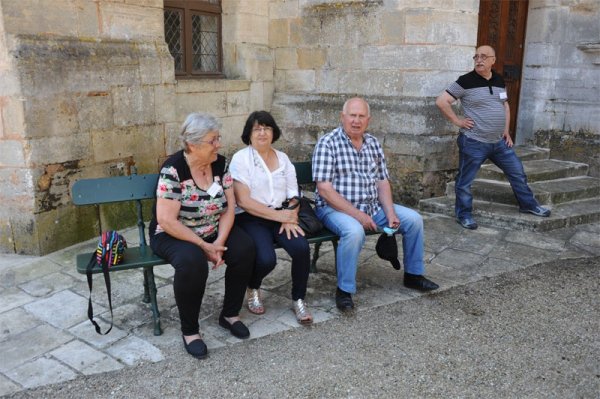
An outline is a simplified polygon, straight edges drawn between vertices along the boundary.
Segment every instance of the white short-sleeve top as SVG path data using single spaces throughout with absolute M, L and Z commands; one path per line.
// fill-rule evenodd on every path
M 276 170 L 271 172 L 262 158 L 253 147 L 250 145 L 245 148 L 235 153 L 232 158 L 229 166 L 229 170 L 233 179 L 242 183 L 249 187 L 251 198 L 263 204 L 273 208 L 279 208 L 286 199 L 298 196 L 298 187 L 295 168 L 286 154 L 280 151 L 273 149 L 277 157 L 279 166 Z M 238 207 L 235 212 L 238 213 L 245 211 Z

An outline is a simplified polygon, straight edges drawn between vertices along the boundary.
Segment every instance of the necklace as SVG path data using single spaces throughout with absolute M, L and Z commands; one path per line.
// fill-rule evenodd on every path
M 197 169 L 196 170 L 203 176 L 201 177 L 206 177 L 207 174 L 210 166 L 210 163 L 209 165 L 204 167 L 203 170 Z M 186 163 L 190 169 L 191 171 L 192 169 L 192 165 L 191 167 L 190 162 L 188 156 L 186 152 L 183 152 L 184 160 L 185 158 Z

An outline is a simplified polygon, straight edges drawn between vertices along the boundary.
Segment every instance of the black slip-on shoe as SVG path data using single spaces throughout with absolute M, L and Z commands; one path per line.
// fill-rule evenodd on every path
M 336 306 L 340 311 L 345 312 L 350 311 L 354 309 L 354 305 L 351 294 L 344 291 L 338 288 L 336 290 L 336 294 L 335 298 L 336 302 Z
M 425 292 L 435 290 L 439 288 L 439 285 L 421 275 L 411 275 L 405 272 L 404 279 L 404 286 L 408 288 L 414 289 Z
M 198 359 L 203 359 L 207 357 L 208 353 L 207 347 L 202 339 L 197 339 L 192 341 L 188 344 L 183 336 L 184 346 L 187 352 L 194 357 Z
M 227 321 L 222 314 L 219 318 L 219 325 L 224 328 L 230 331 L 232 335 L 239 339 L 246 339 L 250 337 L 250 333 L 247 327 L 239 320 L 231 324 Z

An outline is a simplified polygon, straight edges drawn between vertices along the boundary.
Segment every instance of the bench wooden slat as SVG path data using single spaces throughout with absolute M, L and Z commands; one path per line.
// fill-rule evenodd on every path
M 109 271 L 113 272 L 123 270 L 128 270 L 142 267 L 162 265 L 166 263 L 164 259 L 154 254 L 149 246 L 145 246 L 143 247 L 132 247 L 125 249 L 124 254 L 123 261 L 117 265 L 111 266 Z M 91 258 L 92 253 L 84 253 L 76 255 L 77 272 L 84 274 L 87 272 L 87 266 Z M 102 273 L 102 268 L 98 264 L 92 269 L 92 273 Z
M 159 174 L 147 174 L 145 175 L 137 175 L 90 179 L 85 179 L 75 182 L 72 188 L 72 200 L 75 205 L 89 205 L 147 199 L 154 199 Z

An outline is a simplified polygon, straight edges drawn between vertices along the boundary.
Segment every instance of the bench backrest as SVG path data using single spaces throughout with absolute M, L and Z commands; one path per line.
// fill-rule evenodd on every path
M 152 199 L 156 198 L 156 187 L 159 174 L 144 174 L 142 175 L 118 176 L 114 177 L 83 179 L 75 182 L 72 188 L 72 202 L 76 205 L 96 205 L 129 201 L 135 201 L 137 210 L 139 234 L 140 234 L 140 246 L 146 246 L 141 200 Z M 312 183 L 312 175 L 311 162 L 306 161 L 293 163 L 296 170 L 298 185 Z
M 75 182 L 72 188 L 72 200 L 75 205 L 89 205 L 138 200 L 151 199 L 155 198 L 158 174 L 144 174 L 142 175 L 121 176 L 104 178 L 84 179 Z M 296 171 L 297 179 L 299 185 L 313 183 L 311 161 L 293 162 Z
M 304 161 L 302 162 L 294 162 L 293 164 L 296 170 L 297 180 L 299 185 L 309 184 L 313 182 L 312 175 L 312 163 L 309 161 Z
M 136 200 L 151 199 L 155 198 L 156 188 L 159 174 L 146 174 L 144 175 L 137 175 L 90 179 L 85 179 L 75 182 L 72 188 L 72 200 L 75 205 L 86 205 L 110 203 Z
M 150 199 L 154 199 L 159 174 L 153 174 L 139 175 L 135 174 L 128 176 L 121 176 L 104 178 L 84 179 L 75 182 L 72 188 L 72 200 L 75 205 L 96 205 L 128 201 L 135 201 L 136 205 L 137 223 L 140 243 L 140 247 L 144 247 L 147 245 L 145 237 L 145 228 L 141 200 Z

